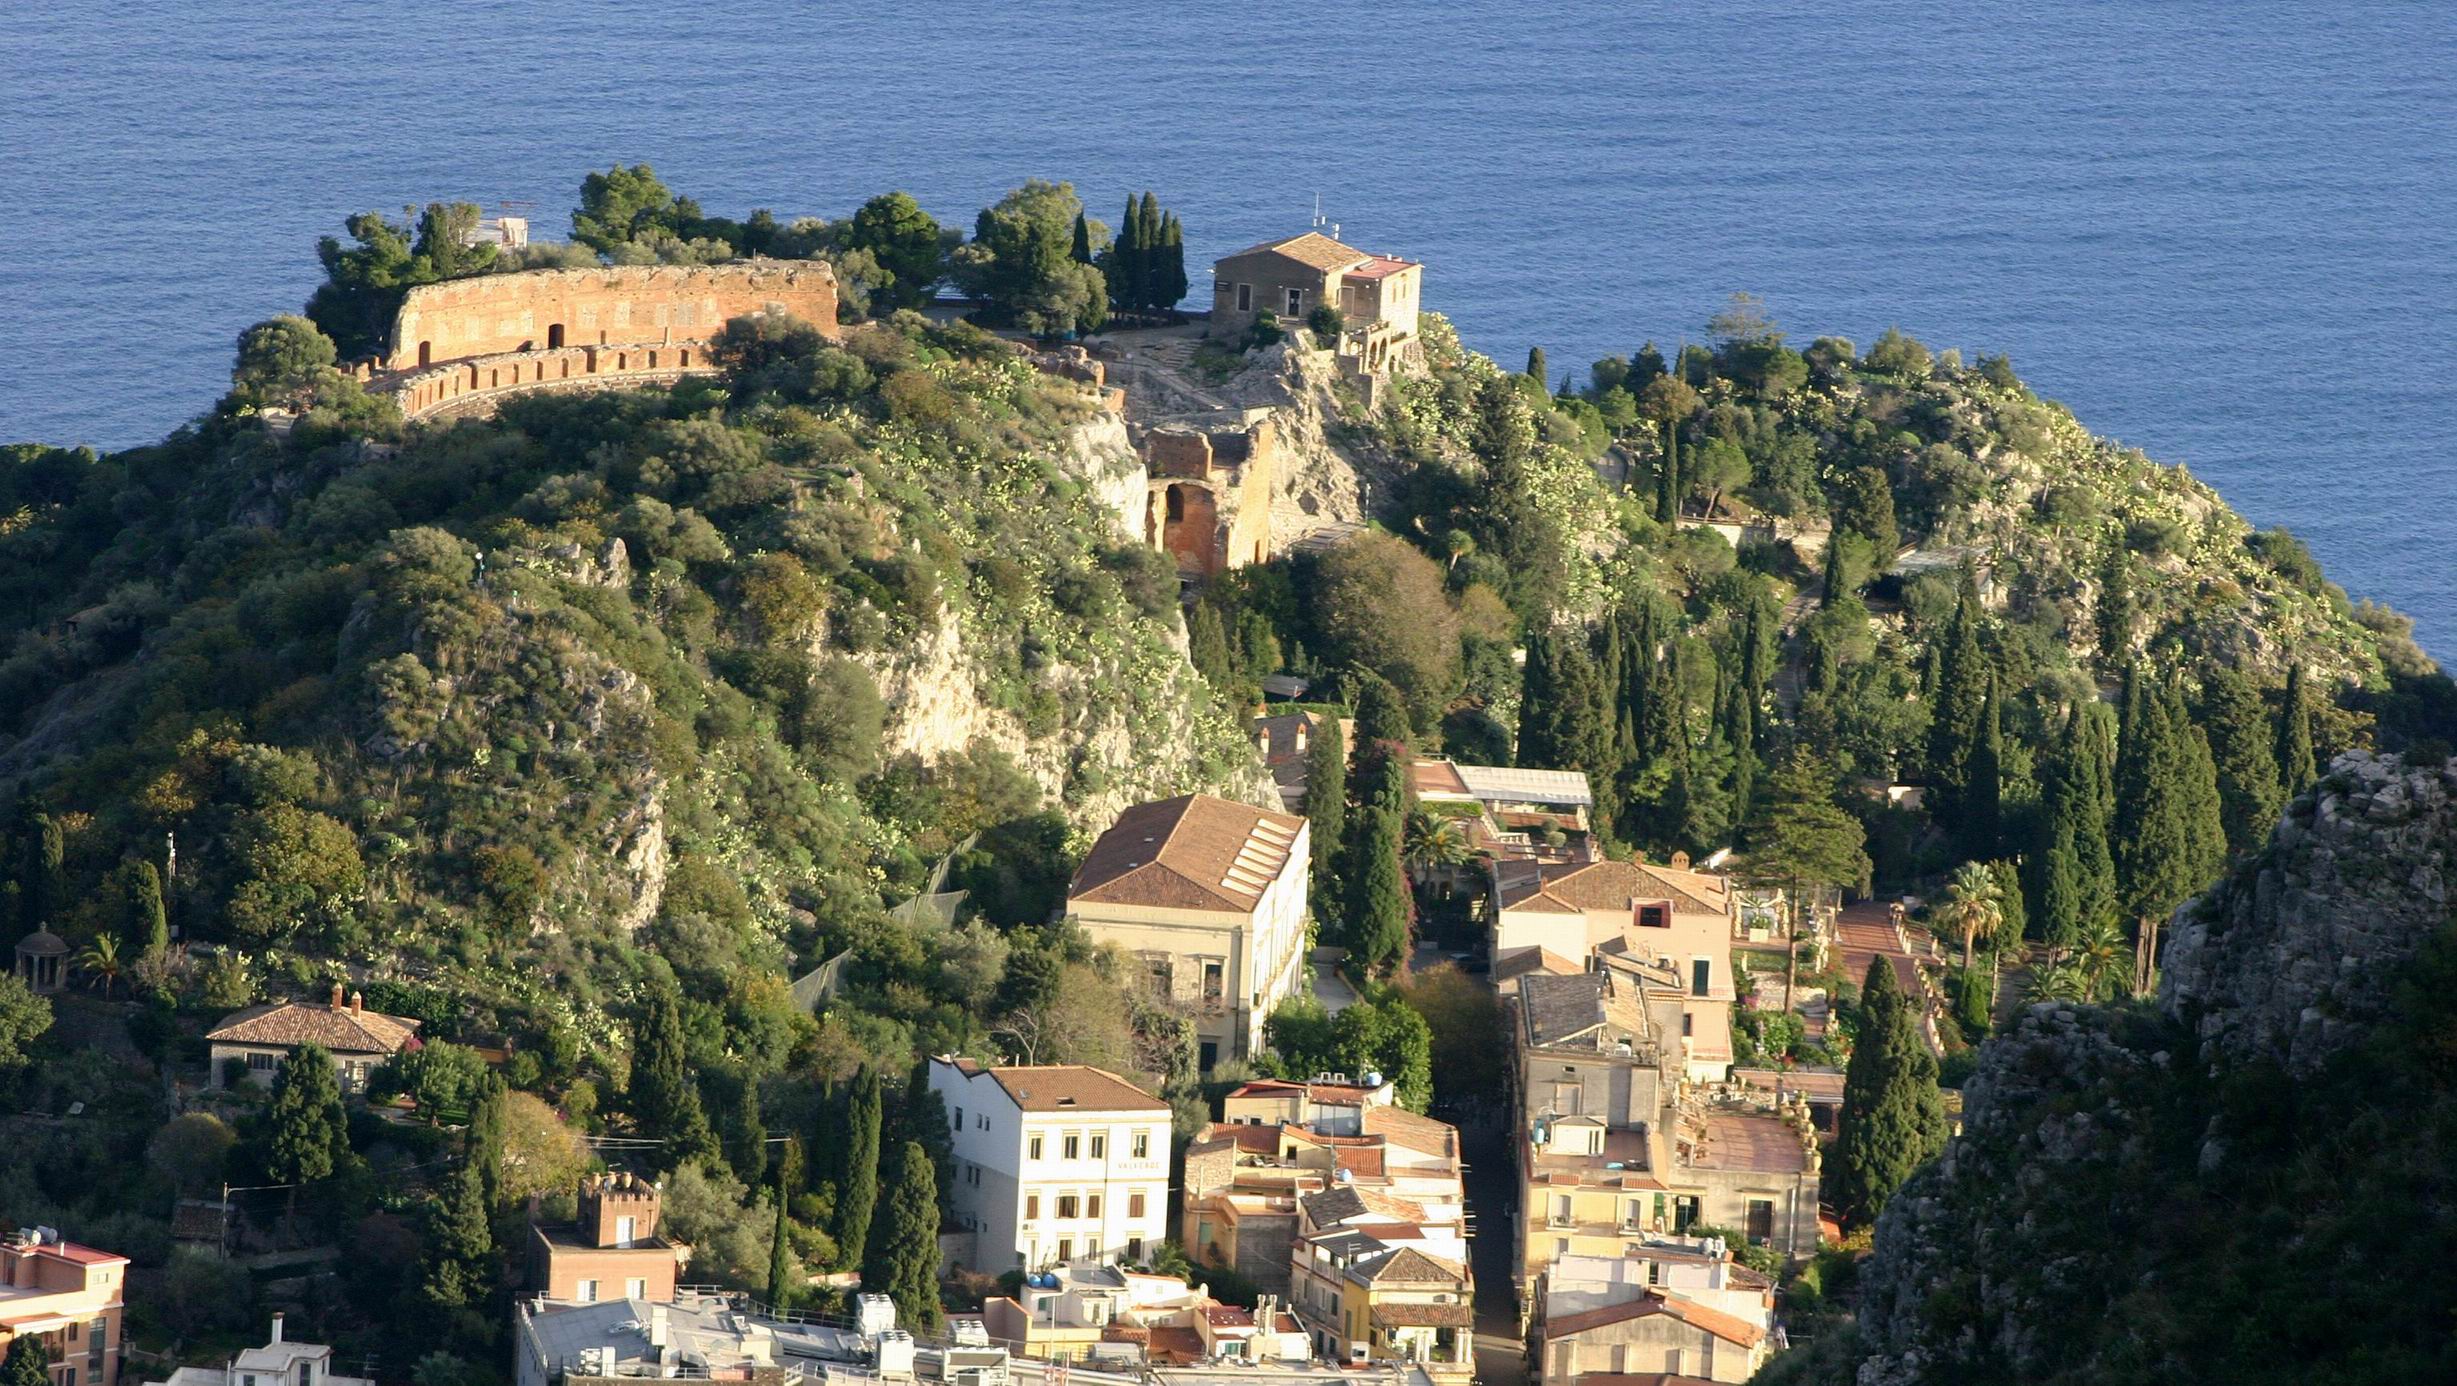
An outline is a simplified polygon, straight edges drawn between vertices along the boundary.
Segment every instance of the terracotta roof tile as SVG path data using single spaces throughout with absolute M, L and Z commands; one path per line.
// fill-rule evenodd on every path
M 1368 1135 L 1379 1135 L 1392 1144 L 1427 1154 L 1453 1156 L 1459 1152 L 1457 1128 L 1447 1123 L 1393 1106 L 1367 1108 L 1362 1118 L 1362 1129 Z
M 951 1062 L 968 1077 L 986 1076 L 995 1081 L 1021 1110 L 1032 1112 L 1081 1111 L 1167 1111 L 1168 1104 L 1113 1073 L 1095 1067 L 1079 1065 L 983 1067 L 942 1059 L 935 1062 Z
M 1538 874 L 1518 876 L 1503 883 L 1498 903 L 1501 908 L 1562 912 L 1629 908 L 1635 901 L 1670 900 L 1678 913 L 1724 916 L 1728 913 L 1729 887 L 1724 878 L 1711 874 L 1619 860 L 1605 860 L 1592 863 L 1546 866 Z
M 332 1053 L 389 1055 L 416 1045 L 417 1020 L 316 1003 L 284 1002 L 250 1008 L 230 1015 L 205 1037 L 211 1042 L 288 1048 L 312 1042 Z
M 1257 254 L 1272 253 L 1325 272 L 1343 270 L 1376 258 L 1354 249 L 1318 232 L 1309 231 L 1297 236 L 1253 245 L 1224 258 L 1233 259 Z
M 1188 795 L 1129 808 L 1094 844 L 1069 888 L 1069 907 L 1079 902 L 1248 913 L 1258 906 L 1266 889 L 1286 871 L 1306 820 L 1294 815 L 1270 812 L 1206 795 Z
M 1754 1347 L 1765 1335 L 1762 1329 L 1735 1316 L 1683 1299 L 1650 1291 L 1637 1299 L 1548 1320 L 1543 1327 L 1546 1340 L 1573 1335 L 1595 1328 L 1666 1313 L 1717 1337 L 1745 1347 Z
M 1464 1267 L 1435 1257 L 1411 1247 L 1400 1247 L 1376 1258 L 1361 1261 L 1351 1268 L 1351 1273 L 1362 1282 L 1368 1284 L 1401 1283 L 1464 1283 L 1467 1273 Z

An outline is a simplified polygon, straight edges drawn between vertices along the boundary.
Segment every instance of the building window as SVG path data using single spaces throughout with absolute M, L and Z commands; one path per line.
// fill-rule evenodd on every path
M 1692 977 L 1692 995 L 1703 996 L 1709 994 L 1711 978 L 1711 960 L 1706 958 L 1697 958 L 1693 960 Z
M 1640 927 L 1667 929 L 1671 927 L 1671 915 L 1669 903 L 1648 901 L 1637 906 L 1637 923 Z
M 631 1248 L 636 1240 L 636 1218 L 632 1216 L 622 1216 L 617 1218 L 615 1226 L 615 1245 L 620 1248 Z
M 984 1114 L 976 1114 L 976 1130 L 987 1132 L 990 1128 L 989 1118 Z
M 1101 1215 L 1102 1195 L 1095 1193 L 1087 1196 L 1086 1205 L 1086 1216 L 1098 1219 Z
M 1060 1238 L 1057 1242 L 1056 1260 L 1063 1263 L 1073 1260 L 1073 1240 L 1069 1238 Z
M 1056 1207 L 1058 1219 L 1069 1220 L 1079 1217 L 1079 1199 L 1077 1195 L 1058 1195 Z
M 647 1297 L 647 1280 L 643 1278 L 633 1278 L 626 1281 L 626 1296 L 631 1299 L 644 1301 Z
M 1132 1218 L 1143 1218 L 1146 1214 L 1146 1194 L 1140 1191 L 1130 1192 L 1129 1199 L 1128 1215 Z
M 1252 285 L 1245 283 L 1240 283 L 1235 286 L 1236 310 L 1240 312 L 1248 312 L 1252 310 Z
M 1097 1160 L 1105 1157 L 1106 1140 L 1105 1135 L 1096 1133 L 1090 1137 L 1090 1157 Z
M 1043 1155 L 1043 1137 L 1035 1136 L 1029 1139 L 1028 1146 L 1028 1158 L 1036 1160 L 1041 1159 Z
M 1774 1234 L 1774 1204 L 1769 1200 L 1748 1200 L 1746 1207 L 1745 1233 L 1753 1244 L 1763 1244 L 1771 1240 Z
M 595 1279 L 583 1279 L 577 1282 L 576 1298 L 579 1303 L 596 1303 L 599 1296 L 599 1282 Z
M 1303 316 L 1303 290 L 1296 288 L 1287 288 L 1285 292 L 1285 307 L 1286 317 L 1295 318 Z
M 1131 1262 L 1141 1263 L 1145 1258 L 1143 1238 L 1133 1237 L 1128 1239 L 1125 1248 L 1125 1258 Z
M 1132 1153 L 1134 1158 L 1139 1159 L 1149 1158 L 1149 1134 L 1145 1132 L 1136 1132 L 1132 1140 Z
M 1073 1134 L 1064 1135 L 1062 1143 L 1063 1158 L 1070 1160 L 1078 1159 L 1080 1152 L 1080 1137 Z
M 270 1072 L 276 1069 L 278 1062 L 278 1056 L 260 1051 L 246 1054 L 246 1065 L 250 1072 Z
M 1206 961 L 1203 965 L 1202 975 L 1203 997 L 1205 1001 L 1215 1003 L 1221 1000 L 1224 988 L 1224 964 L 1217 961 Z
M 1214 1067 L 1217 1061 L 1218 1047 L 1216 1043 L 1211 1041 L 1202 1041 L 1199 1046 L 1199 1068 L 1206 1072 Z
M 1025 1217 L 1027 1221 L 1038 1220 L 1040 1213 L 1040 1197 L 1036 1193 L 1026 1196 L 1025 1211 Z
M 1682 1035 L 1684 1039 L 1694 1037 L 1694 1015 L 1685 1012 L 1682 1016 Z
M 951 1126 L 951 1133 L 960 1132 L 964 1125 L 963 1109 L 959 1106 L 952 1109 Z

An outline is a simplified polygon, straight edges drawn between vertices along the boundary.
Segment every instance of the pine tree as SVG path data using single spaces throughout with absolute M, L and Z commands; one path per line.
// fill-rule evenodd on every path
M 1846 1074 L 1833 1171 L 1836 1201 L 1848 1226 L 1869 1227 L 1894 1192 L 1946 1143 L 1947 1127 L 1935 1060 L 1927 1047 L 1889 959 L 1881 955 L 1871 962 L 1861 993 L 1857 1036 Z
M 930 1158 L 917 1142 L 907 1142 L 898 1153 L 883 1226 L 860 1265 L 864 1292 L 888 1294 L 895 1304 L 899 1326 L 921 1336 L 935 1335 L 944 1323 L 937 1286 L 939 1217 L 936 1180 Z
M 267 1172 L 277 1183 L 301 1184 L 326 1179 L 340 1170 L 350 1157 L 346 1118 L 330 1054 L 315 1044 L 301 1044 L 281 1064 L 275 1078 L 268 1110 Z
M 680 1012 L 680 997 L 669 973 L 651 972 L 633 1038 L 633 1063 L 628 1095 L 631 1112 L 643 1135 L 663 1139 L 666 1169 L 694 1160 L 705 1162 L 719 1156 L 718 1145 L 688 1071 Z
M 2263 701 L 2248 679 L 2231 667 L 2214 667 L 2203 680 L 2201 723 L 2209 739 L 2228 850 L 2237 854 L 2249 853 L 2265 842 L 2285 802 L 2276 751 L 2277 730 Z
M 883 1109 L 881 1080 L 877 1070 L 864 1066 L 854 1080 L 848 1103 L 841 1170 L 838 1176 L 834 1233 L 842 1265 L 862 1266 L 867 1251 L 879 1189 Z
M 776 1185 L 776 1214 L 766 1292 L 770 1306 L 778 1311 L 793 1308 L 807 1279 L 800 1271 L 791 1251 L 788 1185 L 781 1172 Z
M 2299 795 L 2310 788 L 2318 778 L 2311 727 L 2310 709 L 2300 664 L 2289 667 L 2277 733 L 2275 759 L 2280 774 L 2283 793 L 2289 797 Z
M 141 957 L 158 957 L 168 952 L 170 944 L 169 928 L 160 872 L 150 861 L 139 859 L 127 864 L 124 877 L 129 908 L 126 938 L 131 951 Z
M 1323 717 L 1312 733 L 1304 804 L 1310 826 L 1311 895 L 1320 907 L 1328 907 L 1337 870 L 1337 857 L 1345 835 L 1348 768 L 1344 734 L 1338 717 Z

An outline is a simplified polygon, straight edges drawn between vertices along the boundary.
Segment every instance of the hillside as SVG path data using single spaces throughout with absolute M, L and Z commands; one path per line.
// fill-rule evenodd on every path
M 1986 1046 L 1965 1092 L 1965 1133 L 1888 1206 L 1867 1268 L 1857 1344 L 1781 1365 L 1783 1379 L 1845 1383 L 2231 1381 L 2355 1382 L 2445 1380 L 2457 1371 L 2456 1299 L 2439 1261 L 2457 1233 L 2448 1175 L 2457 1138 L 2457 1052 L 2447 997 L 2457 978 L 2457 949 L 2444 872 L 2457 838 L 2456 771 L 2355 755 L 2341 759 L 2313 795 L 2297 801 L 2261 855 L 2181 915 L 2159 1000 L 2138 1008 L 2035 1006 L 2010 1034 Z

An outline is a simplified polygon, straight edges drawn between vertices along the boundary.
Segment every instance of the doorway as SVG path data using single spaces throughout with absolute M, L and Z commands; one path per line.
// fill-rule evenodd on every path
M 548 340 L 547 344 L 549 350 L 562 348 L 565 343 L 565 333 L 563 324 L 559 323 L 549 325 Z
M 418 365 L 423 368 L 431 364 L 432 357 L 431 348 L 431 342 L 422 340 L 418 346 Z

